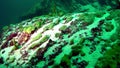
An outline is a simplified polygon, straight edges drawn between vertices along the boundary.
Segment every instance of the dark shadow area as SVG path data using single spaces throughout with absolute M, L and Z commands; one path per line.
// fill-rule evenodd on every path
M 20 22 L 19 17 L 20 16 L 24 13 L 28 12 L 31 8 L 32 7 L 37 3 L 40 1 L 38 0 L 1 0 L 0 3 L 0 27 L 2 27 L 6 25 L 13 24 Z
M 11 0 L 13 1 L 2 0 L 0 3 L 0 28 L 1 28 L 6 25 L 18 23 L 21 21 L 31 18 L 42 15 L 50 15 L 54 16 L 57 15 L 57 16 L 61 14 L 71 13 L 78 12 L 90 12 L 88 11 L 93 8 L 86 7 L 88 8 L 85 7 L 84 9 L 84 6 L 89 5 L 95 5 L 93 6 L 97 11 L 97 9 L 104 10 L 104 9 L 101 9 L 105 7 L 105 6 L 109 6 L 115 9 L 116 7 L 116 9 L 120 9 L 120 4 L 119 0 Z M 96 2 L 98 3 L 97 5 L 92 3 Z M 104 8 L 106 9 L 108 8 Z

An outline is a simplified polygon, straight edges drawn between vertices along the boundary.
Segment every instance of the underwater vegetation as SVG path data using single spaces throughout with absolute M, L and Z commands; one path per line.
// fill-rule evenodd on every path
M 105 54 L 104 52 L 104 56 L 98 59 L 97 63 L 96 64 L 95 68 L 119 68 L 120 66 L 120 60 L 119 62 L 120 58 L 120 52 L 119 54 L 120 50 L 119 47 L 120 49 L 120 41 L 116 40 L 116 42 L 112 45 L 111 49 L 107 50 Z
M 70 4 L 67 0 L 58 0 L 58 3 L 54 0 L 41 0 L 41 3 L 45 5 L 45 3 L 43 2 L 47 2 L 46 6 L 45 6 L 46 8 L 41 9 L 40 4 L 37 5 L 37 10 L 35 7 L 34 12 L 21 17 L 26 20 L 24 20 L 19 23 L 15 24 L 7 25 L 6 26 L 2 28 L 2 32 L 0 36 L 0 67 L 3 68 L 120 68 L 120 9 L 116 9 L 115 7 L 119 5 L 115 2 L 120 2 L 116 0 L 111 2 L 112 1 L 106 0 L 105 1 L 101 0 L 96 1 L 98 0 L 80 0 L 82 1 L 76 0 L 70 0 Z M 81 9 L 81 12 L 76 12 L 79 11 L 71 7 L 72 6 L 78 2 L 77 7 L 78 5 L 83 4 L 85 9 Z M 95 7 L 97 2 L 97 6 L 103 4 L 104 7 L 110 5 L 111 5 L 110 8 L 106 8 L 106 9 L 102 7 L 99 9 Z M 85 8 L 87 4 L 88 5 L 92 5 L 92 6 L 90 10 Z M 97 9 L 95 10 L 97 11 L 90 11 L 93 7 Z M 49 12 L 47 14 L 43 9 L 47 9 L 45 11 Z M 61 7 L 61 4 L 63 4 L 64 8 Z M 46 15 L 41 15 L 44 13 L 46 13 Z M 39 12 L 43 13 L 39 15 Z M 35 13 L 38 11 L 38 14 Z M 71 6 L 68 8 L 66 7 Z M 49 9 L 48 7 L 49 4 Z

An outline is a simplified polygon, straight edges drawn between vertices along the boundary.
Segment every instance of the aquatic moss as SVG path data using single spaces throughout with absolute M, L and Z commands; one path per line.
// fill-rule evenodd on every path
M 66 13 L 63 11 L 59 11 L 58 15 L 61 16 L 62 16 Z
M 56 38 L 60 36 L 62 34 L 60 33 L 56 33 L 55 36 Z
M 23 32 L 31 33 L 34 29 L 35 31 L 35 27 L 33 25 L 29 25 L 23 28 Z
M 116 18 L 119 17 L 120 17 L 120 10 L 111 10 L 109 13 L 111 14 L 107 17 L 106 18 L 107 20 L 111 20 Z
M 49 39 L 49 35 L 45 35 L 39 42 L 32 44 L 30 48 L 33 48 L 39 46 Z
M 60 27 L 60 29 L 58 30 L 63 31 L 68 27 L 66 25 L 62 25 L 64 26 Z
M 64 67 L 68 67 L 69 68 L 71 64 L 71 62 L 68 55 L 64 55 L 62 58 L 60 65 Z
M 83 44 L 85 42 L 85 38 L 83 37 L 79 40 L 78 44 Z
M 120 28 L 119 27 L 116 29 L 116 32 L 110 37 L 111 41 L 116 41 L 117 39 L 120 39 Z M 120 25 L 119 25 L 120 26 Z
M 81 56 L 85 56 L 86 55 L 82 50 L 80 53 Z
M 32 38 L 32 42 L 33 41 L 37 40 L 42 37 L 42 34 L 38 34 L 38 35 Z
M 7 63 L 11 63 L 16 59 L 14 58 L 16 57 L 12 56 L 8 58 L 10 59 L 7 60 Z
M 93 23 L 95 18 L 95 14 L 91 14 L 85 13 L 86 14 L 82 14 L 79 16 L 79 20 L 84 22 L 86 25 L 87 26 Z
M 105 25 L 105 30 L 108 32 L 112 31 L 114 28 L 113 24 L 111 22 L 107 22 Z
M 41 39 L 40 43 L 43 43 L 48 40 L 50 36 L 49 35 L 46 35 Z
M 74 39 L 72 39 L 74 38 L 70 39 L 69 44 L 72 45 L 74 44 Z
M 48 65 L 53 65 L 54 64 L 54 60 L 53 59 L 49 61 Z
M 50 23 L 49 27 L 48 28 L 48 29 L 52 29 L 55 25 L 54 23 Z
M 119 44 L 120 46 L 120 41 L 117 41 L 117 42 L 113 44 L 111 49 L 107 50 L 103 56 L 104 57 L 99 58 L 98 62 L 96 64 L 95 68 L 117 68 L 117 64 L 120 63 L 119 59 L 120 61 L 120 48 Z
M 82 46 L 80 45 L 73 45 L 72 48 L 72 55 L 75 56 L 79 55 L 80 54 L 82 50 L 81 51 Z
M 42 22 L 41 21 L 37 21 L 35 22 L 34 23 L 36 28 L 40 28 L 42 26 Z
M 0 54 L 0 64 L 3 64 L 4 62 L 2 57 L 1 56 Z
M 61 68 L 61 66 L 57 64 L 54 64 L 52 68 Z
M 72 52 L 72 56 L 76 56 L 80 54 L 81 50 L 82 49 L 73 49 Z
M 59 24 L 60 20 L 59 17 L 57 20 L 53 22 L 55 25 Z
M 100 18 L 101 17 L 105 14 L 105 12 L 99 11 L 98 10 L 95 14 L 95 16 Z
M 46 31 L 44 30 L 49 30 L 53 28 L 55 25 L 54 23 L 50 23 L 50 24 L 44 27 L 43 30 Z
M 76 41 L 73 39 L 70 40 L 70 44 L 72 45 L 71 50 L 72 48 L 72 55 L 75 56 L 79 54 L 82 56 L 85 56 L 85 54 L 82 50 L 83 44 L 85 40 L 85 38 L 81 38 L 80 40 Z
M 118 36 L 117 32 L 113 34 L 112 35 L 110 38 L 111 41 L 114 42 L 116 41 L 119 36 Z
M 68 16 L 66 20 L 68 22 L 72 20 L 74 18 L 72 16 Z

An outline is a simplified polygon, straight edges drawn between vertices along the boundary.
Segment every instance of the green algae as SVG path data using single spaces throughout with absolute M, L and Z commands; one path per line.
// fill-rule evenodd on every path
M 48 40 L 50 36 L 49 35 L 46 35 L 41 39 L 40 43 L 43 43 Z
M 59 18 L 55 19 L 54 19 L 53 23 L 56 25 L 59 24 L 60 20 Z
M 95 13 L 95 16 L 99 18 L 103 16 L 105 13 L 106 12 L 98 11 Z
M 54 23 L 50 23 L 50 24 L 44 27 L 43 29 L 44 31 L 52 29 L 55 25 Z
M 70 59 L 69 61 L 69 56 L 68 55 L 64 55 L 61 60 L 60 66 L 61 65 L 66 67 L 70 67 L 71 63 Z
M 61 26 L 59 30 L 62 31 L 66 30 L 67 26 L 65 25 L 62 26 L 62 28 Z
M 82 49 L 82 45 L 74 45 L 71 47 L 72 51 L 72 56 L 76 56 L 80 54 L 82 50 L 80 49 Z
M 55 36 L 56 38 L 60 36 L 62 34 L 60 33 L 56 33 Z
M 38 46 L 42 44 L 50 38 L 48 37 L 50 36 L 46 35 L 45 36 L 41 38 L 41 40 L 36 43 L 32 44 L 30 48 L 38 47 Z
M 120 61 L 120 48 L 119 44 L 120 46 L 120 41 L 117 41 L 117 42 L 113 44 L 111 49 L 107 50 L 103 56 L 104 57 L 99 58 L 98 62 L 97 62 L 95 67 L 98 68 L 117 68 L 117 64 L 120 63 L 119 59 Z
M 31 33 L 34 29 L 35 31 L 35 27 L 33 25 L 29 25 L 23 28 L 23 32 Z
M 32 38 L 32 42 L 33 41 L 40 39 L 42 36 L 42 34 L 38 34 L 38 35 Z
M 35 26 L 37 29 L 41 27 L 42 26 L 42 22 L 41 21 L 38 21 L 34 22 Z
M 7 60 L 7 63 L 11 63 L 14 62 L 15 58 L 16 57 L 12 56 Z
M 68 16 L 66 20 L 66 22 L 68 22 L 72 20 L 74 18 L 72 16 Z
M 36 66 L 40 68 L 41 68 L 45 65 L 45 61 L 41 61 L 39 62 L 38 62 Z
M 84 25 L 85 23 L 86 25 L 87 26 L 93 23 L 95 18 L 95 14 L 91 14 L 85 13 L 86 14 L 81 14 L 81 16 L 79 18 L 80 21 L 83 21 Z
M 105 25 L 105 30 L 108 32 L 112 31 L 114 28 L 113 24 L 111 22 L 107 22 Z
M 110 20 L 120 17 L 120 10 L 111 10 L 109 13 L 111 14 L 107 17 L 105 18 L 108 20 Z
M 74 39 L 72 39 L 74 38 L 70 39 L 69 44 L 72 45 L 74 44 Z

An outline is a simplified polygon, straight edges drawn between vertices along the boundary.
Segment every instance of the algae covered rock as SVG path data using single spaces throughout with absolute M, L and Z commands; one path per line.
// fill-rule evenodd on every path
M 54 68 L 58 67 L 63 68 L 116 68 L 118 67 L 120 63 L 119 58 L 120 60 L 119 53 L 120 49 L 119 44 L 120 40 L 119 35 L 120 37 L 119 26 L 119 17 L 114 17 L 113 13 L 114 15 L 115 10 L 110 10 L 112 11 L 89 12 L 81 13 L 76 13 L 68 14 L 61 16 L 53 17 L 55 16 L 41 16 L 33 18 L 30 20 L 25 20 L 18 24 L 15 24 L 13 29 L 13 26 L 6 27 L 7 30 L 2 33 L 1 41 L 0 46 L 0 67 L 5 66 L 7 66 L 11 68 L 15 67 L 28 68 L 26 67 L 41 68 Z M 117 9 L 116 12 L 118 11 Z M 110 18 L 112 19 L 107 19 Z

